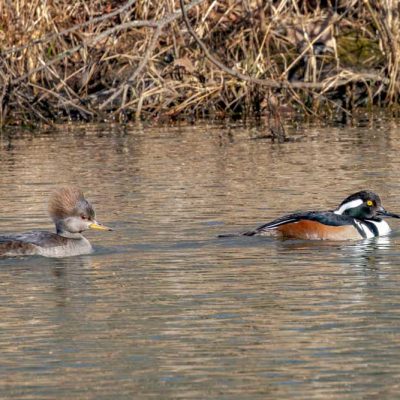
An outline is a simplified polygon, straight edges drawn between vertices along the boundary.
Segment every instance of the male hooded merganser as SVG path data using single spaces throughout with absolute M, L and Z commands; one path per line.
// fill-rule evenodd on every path
M 305 239 L 318 240 L 353 240 L 370 238 L 389 234 L 391 230 L 387 222 L 379 217 L 387 217 L 400 218 L 400 215 L 394 214 L 386 211 L 382 206 L 379 196 L 370 191 L 360 191 L 346 198 L 335 211 L 312 211 L 302 212 L 286 215 L 263 225 L 254 230 L 238 234 L 246 236 L 265 235 L 277 236 L 283 238 Z M 219 235 L 219 237 L 224 237 L 237 236 L 237 234 L 229 235 Z
M 66 187 L 58 190 L 51 197 L 49 203 L 49 213 L 55 224 L 56 228 L 56 233 L 44 231 L 37 231 L 4 236 L 0 236 L 0 256 L 39 255 L 50 257 L 64 257 L 91 253 L 93 251 L 90 243 L 82 234 L 83 230 L 92 229 L 106 231 L 111 231 L 112 229 L 98 223 L 95 219 L 95 211 L 79 189 L 74 187 Z

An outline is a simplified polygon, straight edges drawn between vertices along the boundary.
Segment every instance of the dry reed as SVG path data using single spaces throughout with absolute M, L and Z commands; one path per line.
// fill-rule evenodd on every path
M 14 0 L 0 3 L 0 125 L 59 122 L 69 120 L 140 120 L 163 121 L 178 118 L 222 118 L 237 115 L 241 117 L 268 114 L 280 130 L 279 114 L 284 109 L 317 116 L 348 114 L 360 106 L 395 105 L 399 100 L 400 21 L 398 0 L 281 0 L 265 2 L 261 0 L 167 0 L 156 2 L 149 0 L 104 0 L 67 2 L 63 0 Z

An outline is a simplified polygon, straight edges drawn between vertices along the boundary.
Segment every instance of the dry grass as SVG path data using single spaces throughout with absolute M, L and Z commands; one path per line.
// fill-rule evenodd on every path
M 398 0 L 309 0 L 282 0 L 265 2 L 261 0 L 185 0 L 189 26 L 185 25 L 178 0 L 153 1 L 149 0 L 98 0 L 89 2 L 82 0 L 7 0 L 0 3 L 0 125 L 75 120 L 169 120 L 177 118 L 223 118 L 235 115 L 246 117 L 266 113 L 276 121 L 282 109 L 297 111 L 318 117 L 340 113 L 349 114 L 359 106 L 396 105 L 399 99 L 400 21 Z

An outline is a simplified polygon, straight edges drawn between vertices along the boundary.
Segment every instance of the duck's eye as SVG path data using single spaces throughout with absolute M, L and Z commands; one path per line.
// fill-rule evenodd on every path
M 87 216 L 82 215 L 81 214 L 81 219 L 84 220 L 88 219 L 85 217 Z
M 372 205 L 373 207 L 373 201 L 369 200 L 367 202 L 367 206 L 371 207 Z

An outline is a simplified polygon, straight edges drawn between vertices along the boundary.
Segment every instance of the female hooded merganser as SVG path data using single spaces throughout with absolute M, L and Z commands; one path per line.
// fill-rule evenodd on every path
M 5 236 L 0 236 L 0 256 L 39 255 L 50 257 L 64 257 L 91 253 L 93 250 L 91 244 L 82 234 L 83 230 L 92 229 L 106 231 L 111 231 L 112 229 L 98 223 L 95 219 L 95 212 L 92 206 L 85 198 L 82 192 L 78 189 L 74 187 L 66 187 L 58 190 L 53 194 L 49 202 L 49 213 L 55 224 L 56 228 L 56 233 L 44 231 L 37 231 Z
M 263 225 L 254 230 L 238 234 L 246 236 L 265 235 L 277 236 L 283 238 L 305 239 L 318 240 L 353 240 L 370 238 L 389 234 L 391 230 L 388 224 L 379 217 L 387 217 L 400 218 L 400 215 L 387 212 L 382 206 L 379 196 L 372 192 L 368 191 L 360 191 L 346 198 L 335 211 L 309 211 L 296 213 L 284 216 Z M 219 237 L 226 237 L 237 236 L 237 234 L 229 235 L 219 235 Z

